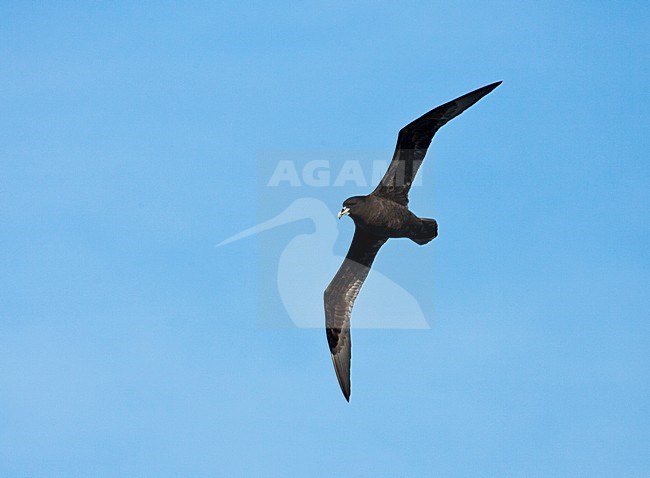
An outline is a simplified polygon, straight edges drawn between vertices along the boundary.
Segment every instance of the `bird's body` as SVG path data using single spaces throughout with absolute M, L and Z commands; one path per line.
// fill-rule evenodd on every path
M 418 219 L 407 207 L 390 200 L 372 195 L 359 197 L 360 203 L 357 209 L 357 214 L 351 215 L 356 227 L 360 227 L 378 236 L 389 238 L 407 237 L 407 229 L 418 222 Z
M 327 338 L 336 374 L 345 398 L 350 399 L 350 372 L 351 350 L 350 319 L 353 305 L 380 248 L 389 238 L 408 238 L 420 245 L 427 244 L 438 235 L 438 225 L 434 219 L 419 218 L 408 209 L 408 194 L 418 169 L 437 130 L 448 121 L 461 113 L 497 87 L 502 82 L 497 82 L 471 92 L 432 110 L 409 124 L 400 130 L 396 149 L 392 160 L 385 175 L 375 190 L 370 195 L 350 197 L 344 203 L 338 219 L 348 214 L 355 222 L 355 232 L 350 248 L 342 265 L 324 292 L 324 298 Z
M 433 225 L 427 221 L 436 221 L 432 219 L 420 219 L 405 206 L 394 201 L 370 194 L 372 195 L 354 197 L 359 201 L 355 213 L 350 215 L 357 227 L 375 236 L 386 239 L 393 238 L 408 238 L 417 241 L 427 237 L 433 238 L 431 232 L 437 232 L 437 222 L 435 231 L 430 231 Z

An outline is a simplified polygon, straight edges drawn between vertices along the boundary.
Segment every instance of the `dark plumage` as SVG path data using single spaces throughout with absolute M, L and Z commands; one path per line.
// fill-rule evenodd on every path
M 436 238 L 438 231 L 437 222 L 433 219 L 419 218 L 408 209 L 408 193 L 434 135 L 439 128 L 458 115 L 496 88 L 502 82 L 497 82 L 478 89 L 434 109 L 410 123 L 400 130 L 394 155 L 385 175 L 375 190 L 367 196 L 357 196 L 346 199 L 339 216 L 349 215 L 355 223 L 355 232 L 350 248 L 342 265 L 324 292 L 327 338 L 336 374 L 344 396 L 349 402 L 350 392 L 350 371 L 351 351 L 350 318 L 354 302 L 381 246 L 390 238 L 409 238 L 421 246 Z

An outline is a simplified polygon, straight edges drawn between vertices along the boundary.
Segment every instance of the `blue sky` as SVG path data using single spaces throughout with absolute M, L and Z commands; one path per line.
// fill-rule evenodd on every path
M 230 3 L 1 2 L 0 6 L 0 266 L 0 476 L 414 476 L 479 477 L 648 476 L 650 472 L 650 297 L 650 162 L 648 158 L 648 5 L 643 2 L 419 2 Z M 269 151 L 330 155 L 333 168 L 352 151 L 391 151 L 400 127 L 436 105 L 495 80 L 505 80 L 496 91 L 438 132 L 420 188 L 412 196 L 412 210 L 440 222 L 440 236 L 424 249 L 403 241 L 390 242 L 377 258 L 376 269 L 416 297 L 431 326 L 431 330 L 359 330 L 354 333 L 352 402 L 347 404 L 338 390 L 322 330 L 260 324 L 266 301 L 282 313 L 269 290 L 266 242 L 278 244 L 279 233 L 269 232 L 217 249 L 214 244 L 269 217 L 268 197 L 279 203 L 291 202 L 296 192 L 268 191 L 259 185 Z M 370 191 L 350 185 L 319 189 L 317 195 L 334 213 L 346 197 Z M 351 221 L 341 221 L 333 252 L 343 255 L 352 233 Z M 311 230 L 306 221 L 284 226 L 282 238 Z

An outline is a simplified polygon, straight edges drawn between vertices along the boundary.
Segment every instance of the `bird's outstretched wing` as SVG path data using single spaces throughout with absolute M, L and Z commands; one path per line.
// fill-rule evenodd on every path
M 324 305 L 325 309 L 327 338 L 334 366 L 339 383 L 345 397 L 349 402 L 350 392 L 350 371 L 351 351 L 350 318 L 354 302 L 370 270 L 371 266 L 378 251 L 387 239 L 373 235 L 356 226 L 353 239 L 349 250 L 340 268 L 324 292 Z
M 474 104 L 501 84 L 500 81 L 478 89 L 440 106 L 430 111 L 407 125 L 400 130 L 394 155 L 386 173 L 377 187 L 372 194 L 392 200 L 406 206 L 408 205 L 408 194 L 419 167 L 425 156 L 433 137 L 439 128 Z

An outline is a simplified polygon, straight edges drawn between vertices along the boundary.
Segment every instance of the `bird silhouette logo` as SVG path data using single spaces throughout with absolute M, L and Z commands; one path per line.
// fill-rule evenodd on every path
M 298 221 L 309 220 L 313 226 L 312 232 L 298 234 L 288 240 L 279 256 L 277 274 L 277 292 L 291 322 L 299 328 L 323 328 L 323 314 L 322 297 L 328 278 L 334 275 L 343 258 L 334 254 L 334 246 L 339 234 L 336 216 L 321 199 L 309 197 L 296 199 L 279 214 L 255 226 L 240 232 L 220 242 L 217 246 L 222 247 Z M 404 288 L 379 271 L 373 271 L 357 305 L 354 328 L 374 328 L 425 329 L 430 327 L 416 298 Z

